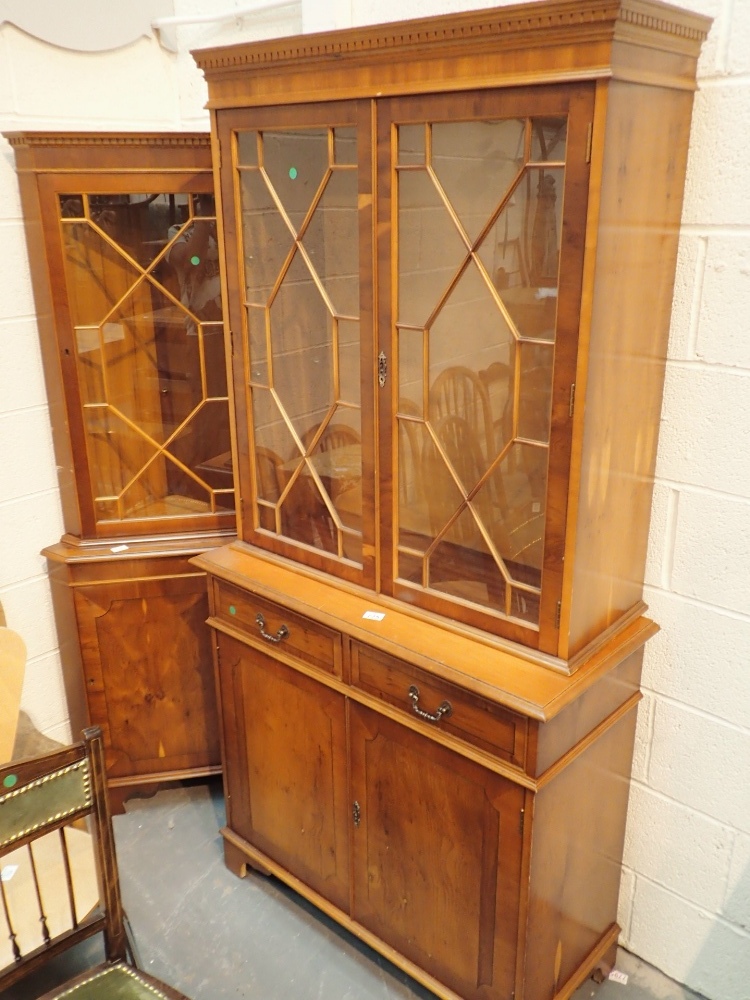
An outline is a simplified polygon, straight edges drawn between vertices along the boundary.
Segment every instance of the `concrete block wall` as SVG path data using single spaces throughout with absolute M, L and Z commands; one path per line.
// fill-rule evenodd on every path
M 750 5 L 742 0 L 690 0 L 682 5 L 715 18 L 699 66 L 658 454 L 645 600 L 663 630 L 647 645 L 634 779 L 629 811 L 620 920 L 624 945 L 677 980 L 716 1000 L 746 1000 L 750 995 L 750 591 L 750 188 L 747 163 L 750 152 Z
M 622 943 L 632 951 L 712 1000 L 748 1000 L 750 993 L 750 448 L 750 13 L 749 0 L 681 0 L 685 6 L 716 18 L 702 56 L 695 108 L 655 488 L 646 599 L 662 630 L 647 648 L 621 902 Z M 69 735 L 46 571 L 38 550 L 58 538 L 62 530 L 47 408 L 12 155 L 8 145 L 0 141 L 0 227 L 4 278 L 0 309 L 0 596 L 9 624 L 23 634 L 30 650 L 23 704 L 41 730 L 61 740 Z M 167 52 L 151 37 L 108 53 L 77 53 L 41 43 L 8 25 L 0 27 L 0 129 L 47 128 L 199 128 L 207 125 L 204 85 L 188 54 L 189 47 L 304 30 L 319 30 L 489 5 L 470 0 L 305 0 L 284 19 L 272 14 L 217 31 L 204 27 L 178 29 L 178 53 Z M 176 0 L 175 14 L 216 12 L 208 0 Z

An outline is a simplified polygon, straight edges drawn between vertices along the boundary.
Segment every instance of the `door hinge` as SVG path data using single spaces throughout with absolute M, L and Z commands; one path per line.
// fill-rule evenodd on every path
M 355 827 L 359 827 L 361 820 L 361 809 L 359 803 L 355 801 L 352 807 L 352 813 L 354 825 Z
M 388 370 L 387 358 L 384 352 L 381 351 L 378 357 L 378 382 L 380 387 L 382 388 L 386 385 Z
M 576 384 L 572 383 L 570 387 L 569 404 L 569 417 L 573 417 L 575 402 Z
M 591 162 L 593 135 L 593 122 L 589 122 L 588 124 L 586 146 L 586 152 L 585 161 L 587 164 Z
M 522 808 L 520 811 L 519 831 L 522 836 L 524 831 L 525 813 L 525 809 Z
M 555 628 L 558 629 L 560 628 L 561 620 L 561 600 L 558 600 L 556 607 L 555 620 Z

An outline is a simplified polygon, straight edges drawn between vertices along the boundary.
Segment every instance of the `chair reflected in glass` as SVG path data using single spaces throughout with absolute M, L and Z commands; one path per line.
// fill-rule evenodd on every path
M 128 943 L 121 897 L 111 818 L 107 799 L 101 729 L 86 729 L 83 742 L 43 756 L 16 761 L 0 767 L 0 925 L 0 994 L 48 964 L 52 959 L 99 933 L 103 934 L 105 961 L 44 994 L 44 1000 L 60 997 L 85 1000 L 143 1000 L 147 997 L 165 1000 L 187 1000 L 183 994 L 136 968 L 132 961 L 134 948 Z

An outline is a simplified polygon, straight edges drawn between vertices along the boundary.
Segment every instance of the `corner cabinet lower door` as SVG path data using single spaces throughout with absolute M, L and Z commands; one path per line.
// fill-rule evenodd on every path
M 166 578 L 126 580 L 74 587 L 74 594 L 90 723 L 100 725 L 104 731 L 108 780 L 117 787 L 162 777 L 191 777 L 219 771 L 220 747 L 210 636 L 204 625 L 208 607 L 205 577 L 194 574 Z
M 342 910 L 349 909 L 349 844 L 346 747 L 346 703 L 343 695 L 255 649 L 225 635 L 218 634 L 221 701 L 226 739 L 225 781 L 229 794 L 228 824 L 235 833 Z
M 354 919 L 463 998 L 510 998 L 514 994 L 521 883 L 523 788 L 423 736 L 357 704 L 352 704 L 350 720 L 352 787 L 357 823 L 353 837 Z

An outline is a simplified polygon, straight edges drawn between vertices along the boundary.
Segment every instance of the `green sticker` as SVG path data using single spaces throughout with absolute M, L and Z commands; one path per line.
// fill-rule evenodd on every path
M 297 179 L 298 173 L 296 167 L 291 167 L 289 170 L 289 177 L 293 180 Z
M 200 257 L 196 255 L 195 255 L 190 258 L 190 260 L 191 264 L 195 266 L 199 265 L 201 261 Z
M 5 788 L 11 788 L 15 786 L 18 780 L 16 774 L 10 774 L 5 777 L 3 784 Z
M 234 605 L 230 605 L 229 608 L 229 612 L 232 616 L 236 614 L 236 608 Z

